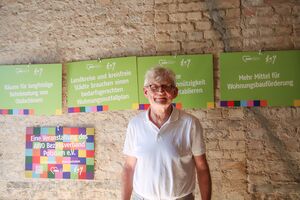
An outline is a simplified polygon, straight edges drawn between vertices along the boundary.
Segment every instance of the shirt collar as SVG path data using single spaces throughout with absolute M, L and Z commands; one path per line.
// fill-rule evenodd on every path
M 165 123 L 168 123 L 173 122 L 178 120 L 179 116 L 179 110 L 177 109 L 172 104 L 173 110 L 172 108 L 172 112 L 169 118 Z M 151 122 L 149 118 L 149 116 L 150 106 L 145 113 L 145 121 L 147 122 Z

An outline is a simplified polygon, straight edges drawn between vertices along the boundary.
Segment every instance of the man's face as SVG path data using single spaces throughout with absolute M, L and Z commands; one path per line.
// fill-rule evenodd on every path
M 162 107 L 166 107 L 166 108 L 171 104 L 173 99 L 177 97 L 178 93 L 178 88 L 172 85 L 170 82 L 166 81 L 159 82 L 161 83 L 154 82 L 144 87 L 144 94 L 145 96 L 148 100 L 151 106 Z

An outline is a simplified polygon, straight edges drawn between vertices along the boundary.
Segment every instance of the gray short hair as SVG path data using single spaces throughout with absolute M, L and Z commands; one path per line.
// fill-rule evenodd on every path
M 171 69 L 159 66 L 158 66 L 150 69 L 146 72 L 144 82 L 144 87 L 152 83 L 150 82 L 159 82 L 166 81 L 170 82 L 173 86 L 176 86 L 176 76 L 174 72 Z

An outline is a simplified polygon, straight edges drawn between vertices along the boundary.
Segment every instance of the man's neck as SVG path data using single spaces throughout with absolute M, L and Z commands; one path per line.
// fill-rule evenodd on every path
M 149 113 L 149 117 L 150 121 L 151 121 L 159 128 L 161 128 L 164 123 L 168 120 L 171 114 L 173 109 L 172 105 L 168 106 L 170 107 L 164 108 L 154 108 L 150 107 Z

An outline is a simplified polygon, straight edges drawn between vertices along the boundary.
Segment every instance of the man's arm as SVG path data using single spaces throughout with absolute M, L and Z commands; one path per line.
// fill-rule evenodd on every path
M 210 173 L 208 164 L 206 158 L 205 154 L 204 154 L 200 156 L 194 156 L 195 164 L 196 165 L 197 177 L 202 200 L 210 200 L 211 198 L 211 194 L 212 186 Z
M 122 180 L 122 200 L 130 200 L 131 194 L 132 192 L 133 178 L 136 162 L 137 159 L 134 157 L 130 156 L 126 156 L 125 161 L 125 163 L 123 167 Z

